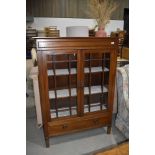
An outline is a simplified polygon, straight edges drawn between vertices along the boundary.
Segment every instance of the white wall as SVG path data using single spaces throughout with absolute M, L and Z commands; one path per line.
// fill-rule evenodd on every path
M 57 29 L 60 30 L 60 35 L 61 37 L 65 37 L 66 35 L 66 27 L 69 26 L 89 26 L 87 27 L 92 28 L 96 25 L 96 21 L 93 19 L 88 19 L 72 18 L 45 18 L 35 17 L 33 23 L 28 25 L 27 23 L 27 26 L 31 26 L 32 28 L 36 28 L 38 30 L 42 30 L 45 28 L 43 27 L 53 26 L 57 26 Z M 107 25 L 105 29 L 108 35 L 112 32 L 110 31 L 116 31 L 118 27 L 121 30 L 123 30 L 123 26 L 124 22 L 123 20 L 111 20 L 109 24 Z

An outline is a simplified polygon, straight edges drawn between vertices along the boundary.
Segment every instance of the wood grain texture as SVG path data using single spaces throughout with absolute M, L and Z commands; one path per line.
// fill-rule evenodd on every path
M 95 154 L 96 155 L 129 155 L 129 143 L 125 143 L 121 144 L 115 147 L 105 151 L 103 151 L 99 153 Z
M 129 60 L 129 48 L 125 47 L 123 47 L 122 50 L 122 58 Z

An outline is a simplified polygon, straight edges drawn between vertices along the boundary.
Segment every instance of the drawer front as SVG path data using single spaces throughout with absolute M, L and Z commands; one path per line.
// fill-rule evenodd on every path
M 64 134 L 66 133 L 79 131 L 81 130 L 94 128 L 98 127 L 102 127 L 102 126 L 110 124 L 110 123 L 109 119 L 104 117 L 99 117 L 101 118 L 94 118 L 85 120 L 77 121 L 76 122 L 70 121 L 62 123 L 57 124 L 59 125 L 54 125 L 50 124 L 48 127 L 48 131 L 50 136 L 52 136 Z

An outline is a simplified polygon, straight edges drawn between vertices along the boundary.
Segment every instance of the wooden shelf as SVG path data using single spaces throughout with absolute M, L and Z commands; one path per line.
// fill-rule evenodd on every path
M 68 97 L 70 96 L 69 93 L 69 89 L 63 89 L 59 90 L 56 90 L 57 98 L 63 98 Z M 93 94 L 97 94 L 102 93 L 102 87 L 100 86 L 91 86 L 90 89 L 90 93 Z M 49 93 L 49 99 L 54 99 L 56 98 L 55 93 L 55 91 L 54 90 L 50 90 Z M 78 96 L 77 95 L 77 88 L 71 88 L 71 96 Z M 84 87 L 84 95 L 88 95 L 89 93 L 89 87 Z M 103 87 L 103 93 L 108 92 L 108 89 L 105 87 Z
M 58 75 L 63 75 L 76 74 L 77 73 L 77 69 L 75 68 L 71 68 L 70 72 L 69 74 L 69 69 L 55 69 L 55 73 L 56 77 Z M 91 73 L 102 72 L 103 71 L 102 67 L 91 67 Z M 48 70 L 48 76 L 53 76 L 54 75 L 54 71 L 52 70 Z M 84 73 L 90 73 L 89 70 L 89 68 L 87 67 L 84 68 Z M 109 70 L 109 69 L 105 67 L 104 70 L 104 72 L 108 72 Z
M 59 108 L 58 111 L 58 116 L 61 117 L 70 116 L 70 111 L 69 107 L 65 108 Z M 100 111 L 101 110 L 101 106 L 99 105 L 102 103 L 94 103 L 92 104 L 91 105 L 90 110 L 91 112 Z M 56 110 L 54 109 L 52 109 L 50 110 L 51 114 L 51 118 L 56 118 Z M 73 115 L 77 115 L 77 109 L 75 106 L 71 108 L 72 114 Z M 88 105 L 84 105 L 84 111 L 85 113 L 89 112 L 89 108 Z M 102 110 L 106 110 L 107 109 L 105 105 L 102 105 Z

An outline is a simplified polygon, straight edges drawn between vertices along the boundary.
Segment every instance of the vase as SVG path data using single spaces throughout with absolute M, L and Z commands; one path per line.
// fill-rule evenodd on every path
M 106 33 L 104 28 L 103 27 L 99 27 L 97 33 L 96 31 L 95 37 L 107 37 L 107 33 Z

